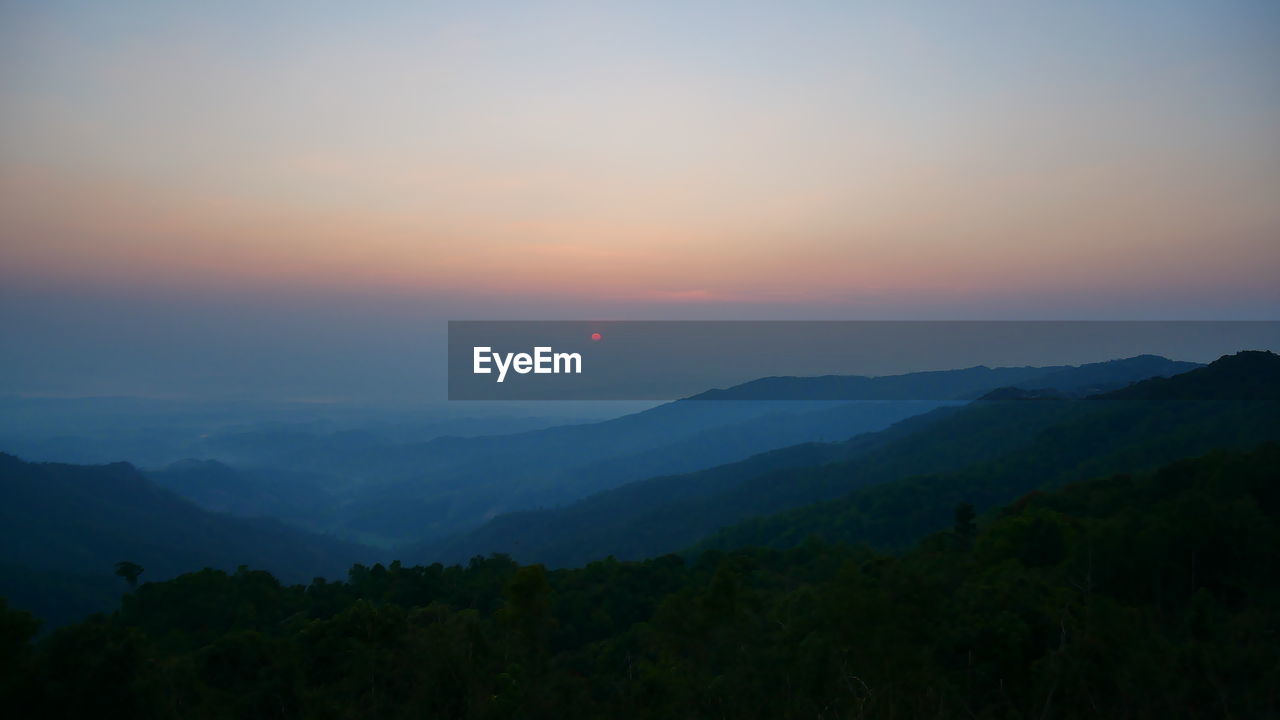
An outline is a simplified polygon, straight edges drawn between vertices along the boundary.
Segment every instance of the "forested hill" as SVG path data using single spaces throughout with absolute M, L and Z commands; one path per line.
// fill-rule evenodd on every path
M 117 613 L 58 630 L 34 647 L 28 642 L 37 624 L 28 614 L 0 607 L 0 703 L 16 717 L 496 718 L 1063 717 L 1275 717 L 1280 711 L 1276 671 L 1280 594 L 1280 446 L 1271 444 L 1247 453 L 1215 452 L 1149 473 L 1105 477 L 1025 496 L 976 528 L 966 508 L 956 508 L 952 525 L 899 556 L 811 541 L 791 549 L 706 552 L 691 562 L 674 555 L 636 563 L 600 561 L 581 569 L 550 571 L 501 558 L 475 559 L 467 567 L 354 567 L 347 582 L 284 587 L 267 573 L 205 571 L 139 587 Z
M 1026 492 L 1105 473 L 1143 470 L 1217 448 L 1247 448 L 1266 441 L 1280 441 L 1280 356 L 1267 352 L 1244 352 L 1224 357 L 1205 367 L 1170 378 L 1154 378 L 1121 390 L 1076 401 L 1033 399 L 984 402 L 925 431 L 960 440 L 982 441 L 984 427 L 976 413 L 1000 413 L 1011 407 L 1031 417 L 1039 407 L 1056 415 L 1054 422 L 995 456 L 950 471 L 900 477 L 897 481 L 861 487 L 842 498 L 744 522 L 720 531 L 700 545 L 706 549 L 764 545 L 785 548 L 813 535 L 840 542 L 867 542 L 879 547 L 905 547 L 926 533 L 945 525 L 956 502 L 968 502 L 982 509 L 1006 502 Z M 915 445 L 914 453 L 930 453 L 928 446 Z
M 608 555 L 635 560 L 681 549 L 728 527 L 707 543 L 721 548 L 758 544 L 786 547 L 814 533 L 838 540 L 900 547 L 947 523 L 954 503 L 967 500 L 983 508 L 1007 501 L 1030 489 L 1111 472 L 1146 469 L 1217 447 L 1248 447 L 1267 440 L 1280 440 L 1280 356 L 1255 352 L 1225 357 L 1208 366 L 1167 378 L 1155 377 L 1112 392 L 1077 399 L 1058 392 L 997 392 L 962 408 L 944 408 L 839 444 L 809 444 L 766 453 L 731 465 L 632 483 L 561 508 L 501 516 L 475 531 L 444 541 L 406 549 L 401 556 L 410 561 L 459 561 L 477 554 L 503 551 L 522 561 L 569 567 Z M 1100 370 L 1085 366 L 1084 384 L 1097 384 Z
M 341 577 L 352 563 L 377 557 L 373 550 L 286 527 L 277 521 L 242 519 L 208 512 L 154 484 L 126 462 L 96 466 L 30 463 L 0 452 L 0 543 L 4 548 L 4 572 L 0 574 L 0 594 L 56 623 L 83 617 L 86 613 L 112 607 L 126 583 L 112 574 L 116 562 L 131 561 L 146 569 L 141 579 L 161 579 L 204 567 L 233 569 L 242 564 L 269 569 L 293 581 L 306 581 L 317 576 Z

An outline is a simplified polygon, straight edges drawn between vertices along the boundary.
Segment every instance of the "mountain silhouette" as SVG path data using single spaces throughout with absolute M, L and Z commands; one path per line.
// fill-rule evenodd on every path
M 673 552 L 705 540 L 703 547 L 725 548 L 753 544 L 788 546 L 814 533 L 825 538 L 897 546 L 948 523 L 956 502 L 966 501 L 985 508 L 1032 489 L 1109 472 L 1142 469 L 1217 447 L 1243 447 L 1280 437 L 1280 405 L 1275 390 L 1280 374 L 1280 359 L 1269 353 L 1242 353 L 1170 378 L 1152 378 L 1111 392 L 1080 398 L 1057 391 L 998 390 L 964 407 L 946 407 L 840 443 L 798 445 L 699 472 L 647 479 L 604 492 L 562 508 L 501 516 L 469 534 L 405 549 L 405 558 L 455 560 L 490 552 L 506 552 L 521 560 L 567 567 L 608 555 L 629 559 Z M 1087 383 L 1096 383 L 1097 370 L 1089 367 Z

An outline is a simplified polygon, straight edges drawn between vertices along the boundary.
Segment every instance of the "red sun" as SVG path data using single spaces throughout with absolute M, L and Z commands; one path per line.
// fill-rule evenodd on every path
M 592 341 L 599 341 L 602 339 L 602 335 L 600 333 L 596 332 L 592 333 L 590 337 Z

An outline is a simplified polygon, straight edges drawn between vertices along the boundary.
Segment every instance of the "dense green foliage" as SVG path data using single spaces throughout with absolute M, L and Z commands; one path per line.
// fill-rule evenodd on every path
M 0 657 L 5 707 L 24 709 L 23 716 L 396 718 L 403 717 L 763 717 L 1267 717 L 1280 710 L 1280 447 L 1271 443 L 1247 454 L 1219 452 L 1143 474 L 1110 476 L 1028 495 L 974 527 L 971 511 L 953 507 L 954 529 L 928 537 L 901 557 L 813 541 L 785 550 L 710 551 L 689 562 L 673 555 L 637 563 L 595 562 L 581 569 L 550 571 L 497 556 L 454 567 L 355 566 L 347 582 L 284 586 L 264 572 L 208 570 L 138 587 L 114 614 L 61 629 L 32 647 L 34 624 L 26 613 L 0 608 Z

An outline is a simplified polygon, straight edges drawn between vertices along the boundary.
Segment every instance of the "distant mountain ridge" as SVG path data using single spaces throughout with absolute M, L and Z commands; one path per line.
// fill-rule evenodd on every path
M 863 389 L 842 399 L 817 396 L 806 400 L 687 398 L 603 422 L 561 426 L 508 435 L 463 438 L 443 437 L 422 443 L 314 453 L 297 459 L 298 467 L 306 471 L 340 473 L 361 484 L 343 506 L 334 531 L 361 537 L 379 536 L 387 543 L 444 537 L 476 528 L 494 516 L 572 503 L 593 494 L 656 475 L 689 472 L 746 458 L 754 454 L 807 441 L 840 439 L 879 429 L 943 403 L 971 399 L 1000 386 L 1056 384 L 1071 392 L 1080 392 L 1079 374 L 1109 375 L 1117 386 L 1153 375 L 1177 374 L 1196 365 L 1146 356 L 1075 367 L 972 368 L 869 378 L 841 378 Z M 802 385 L 826 379 L 791 378 Z
M 837 497 L 855 488 L 917 474 L 945 471 L 996 456 L 1032 439 L 1078 403 L 1063 392 L 1014 390 L 1019 402 L 986 402 L 961 408 L 945 407 L 902 421 L 886 430 L 857 436 L 844 443 L 811 443 L 780 449 L 731 464 L 687 474 L 650 478 L 606 491 L 561 508 L 500 516 L 474 531 L 444 541 L 406 548 L 406 559 L 463 560 L 478 553 L 509 552 L 518 559 L 560 565 L 574 565 L 611 554 L 628 559 L 678 551 L 720 528 L 751 517 Z M 1066 370 L 1056 368 L 1034 378 L 1036 386 L 1052 383 L 1078 393 L 1082 387 L 1096 387 L 1102 379 L 1127 386 L 1125 372 L 1140 375 L 1173 367 L 1200 366 L 1144 357 Z
M 38 610 L 54 624 L 109 605 L 122 589 L 122 581 L 110 575 L 114 563 L 127 559 L 145 566 L 144 582 L 207 566 L 230 569 L 242 564 L 265 568 L 292 582 L 342 574 L 355 562 L 371 562 L 383 552 L 291 528 L 272 520 L 234 517 L 206 511 L 157 484 L 201 495 L 222 510 L 252 515 L 289 501 L 277 490 L 307 479 L 301 476 L 254 486 L 259 479 L 217 462 L 184 461 L 152 474 L 154 481 L 128 463 L 87 466 L 28 462 L 0 453 L 0 539 L 6 548 L 0 591 L 18 606 Z M 684 447 L 695 453 L 700 443 L 747 439 L 746 444 L 803 433 L 891 422 L 893 413 L 913 415 L 878 433 L 861 433 L 843 443 L 801 443 L 684 476 L 666 476 L 628 485 L 565 508 L 566 514 L 525 513 L 497 518 L 492 527 L 522 529 L 531 518 L 550 552 L 596 557 L 616 547 L 619 555 L 650 554 L 653 547 L 684 548 L 738 518 L 830 498 L 847 480 L 825 470 L 857 458 L 886 477 L 904 467 L 919 471 L 989 456 L 989 449 L 969 435 L 951 437 L 952 449 L 942 460 L 914 451 L 905 467 L 894 455 L 921 433 L 970 408 L 941 407 L 920 415 L 900 400 L 868 403 L 707 401 L 684 400 L 606 423 L 556 428 L 519 435 L 515 448 L 501 447 L 509 437 L 470 439 L 499 467 L 530 458 L 528 450 L 551 437 L 555 447 L 583 449 L 624 436 L 642 450 L 621 456 L 634 473 L 653 466 L 665 449 Z M 1042 403 L 1026 402 L 1027 418 L 1005 412 L 1001 437 L 1020 437 L 1035 432 Z M 1132 363 L 1123 360 L 1107 375 L 1112 382 L 1129 374 L 1182 367 L 1173 361 Z M 421 506 L 387 494 L 407 522 L 422 521 Z M 1059 368 L 1050 370 L 1058 386 L 1078 389 L 1077 374 Z M 582 524 L 598 526 L 605 534 L 579 534 Z M 959 371 L 956 385 L 968 387 L 970 373 Z M 607 463 L 611 446 L 594 449 Z M 684 526 L 680 533 L 667 532 L 673 522 Z M 780 476 L 797 480 L 788 484 L 769 480 Z M 469 469 L 478 477 L 489 465 Z M 999 370 L 978 373 L 998 378 Z M 779 405 L 801 409 L 778 412 Z
M 145 471 L 144 475 L 154 483 L 210 511 L 248 518 L 275 518 L 304 529 L 319 531 L 332 524 L 339 500 L 328 486 L 332 481 L 324 475 L 279 469 L 235 468 L 215 460 L 188 459 L 169 464 L 162 469 Z
M 992 368 L 984 366 L 942 371 L 930 371 L 888 376 L 856 376 L 834 375 L 811 377 L 782 376 L 762 378 L 725 389 L 710 390 L 691 397 L 692 400 L 924 400 L 947 401 L 972 400 L 997 387 L 1012 387 L 1030 390 L 1054 389 L 1067 394 L 1084 395 L 1118 389 L 1138 380 L 1159 376 L 1166 377 L 1201 367 L 1199 363 L 1172 360 L 1156 355 L 1147 354 L 1133 357 L 1073 366 L 1021 367 Z
M 957 503 L 967 502 L 983 510 L 1007 502 L 1027 492 L 1112 473 L 1146 471 L 1167 463 L 1219 449 L 1249 449 L 1264 443 L 1280 441 L 1280 356 L 1270 352 L 1247 351 L 1224 357 L 1200 369 L 1169 378 L 1153 378 L 1115 391 L 1069 402 L 1057 399 L 983 403 L 973 411 L 999 412 L 1001 408 L 1020 407 L 1027 418 L 1038 426 L 1031 437 L 975 462 L 934 472 L 903 474 L 894 481 L 858 487 L 843 497 L 778 513 L 766 514 L 723 528 L 698 545 L 701 549 L 755 546 L 786 547 L 813 535 L 831 541 L 868 543 L 879 547 L 902 548 L 929 532 L 946 526 Z M 930 430 L 964 438 L 970 418 L 960 415 Z M 1042 420 L 1033 419 L 1043 409 Z

